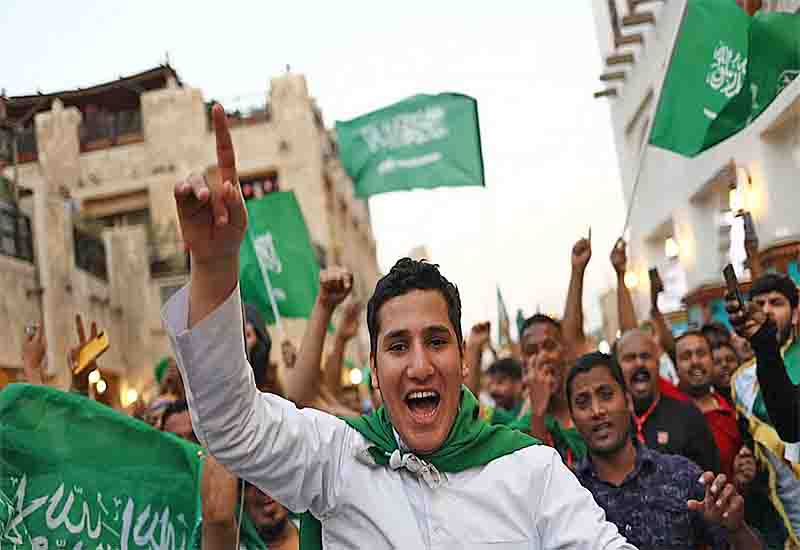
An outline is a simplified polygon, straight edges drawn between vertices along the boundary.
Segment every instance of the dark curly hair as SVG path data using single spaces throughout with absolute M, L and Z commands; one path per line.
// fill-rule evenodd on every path
M 459 292 L 456 286 L 445 278 L 440 272 L 438 264 L 431 264 L 424 260 L 416 260 L 406 257 L 397 261 L 388 274 L 381 278 L 377 283 L 374 291 L 367 305 L 367 323 L 370 339 L 370 346 L 372 355 L 376 355 L 379 327 L 379 310 L 387 301 L 415 290 L 436 290 L 441 294 L 447 304 L 449 320 L 456 334 L 459 350 L 462 350 L 461 305 Z

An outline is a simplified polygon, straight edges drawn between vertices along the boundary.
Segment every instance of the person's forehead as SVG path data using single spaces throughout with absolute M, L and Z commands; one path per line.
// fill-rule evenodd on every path
M 407 293 L 391 298 L 382 305 L 378 313 L 378 317 L 381 335 L 398 331 L 418 332 L 434 326 L 444 326 L 449 330 L 453 330 L 448 314 L 447 302 L 438 290 L 413 290 Z
M 623 336 L 619 343 L 619 352 L 621 356 L 627 353 L 640 353 L 643 351 L 652 351 L 653 347 L 653 343 L 651 338 L 643 332 L 634 332 Z
M 755 295 L 753 298 L 754 301 L 772 301 L 777 299 L 784 301 L 788 303 L 788 299 L 781 293 L 776 290 L 771 291 Z
M 549 339 L 559 340 L 559 331 L 552 323 L 541 321 L 542 322 L 537 322 L 529 326 L 523 333 L 523 338 L 527 341 L 532 342 L 540 342 Z
M 691 334 L 680 339 L 676 345 L 676 351 L 685 350 L 694 350 L 700 348 L 710 349 L 708 341 L 702 336 L 695 334 Z
M 594 366 L 591 370 L 577 374 L 572 381 L 573 394 L 583 391 L 591 391 L 599 387 L 609 385 L 618 385 L 616 381 L 606 366 Z
M 170 427 L 174 429 L 184 429 L 187 427 L 191 427 L 191 419 L 189 411 L 182 411 L 169 415 L 165 424 L 165 430 L 170 431 Z

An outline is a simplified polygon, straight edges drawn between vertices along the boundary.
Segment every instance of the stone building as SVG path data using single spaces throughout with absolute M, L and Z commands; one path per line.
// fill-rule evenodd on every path
M 24 324 L 43 318 L 49 346 L 47 361 L 54 384 L 65 386 L 68 379 L 64 356 L 75 341 L 74 315 L 79 312 L 108 332 L 112 346 L 99 363 L 108 388 L 105 399 L 114 404 L 128 405 L 134 389 L 141 396 L 152 383 L 152 366 L 170 350 L 160 319 L 161 304 L 188 280 L 188 261 L 179 233 L 173 194 L 174 184 L 192 171 L 205 171 L 210 179 L 216 176 L 215 138 L 210 123 L 210 106 L 199 89 L 184 85 L 170 65 L 161 67 L 97 86 L 55 93 L 3 98 L 5 117 L 0 119 L 5 132 L 5 180 L 18 182 L 0 206 L 0 282 L 0 334 L 8 335 L 0 349 L 0 383 L 18 377 Z M 228 113 L 243 191 L 251 197 L 276 190 L 295 192 L 322 262 L 347 266 L 356 272 L 357 289 L 364 294 L 374 285 L 379 275 L 367 203 L 353 197 L 353 186 L 337 158 L 336 147 L 302 75 L 288 73 L 273 79 L 264 104 L 250 111 Z M 286 320 L 287 335 L 299 346 L 304 320 Z M 272 359 L 277 359 L 280 347 L 275 343 Z
M 666 286 L 661 311 L 683 311 L 685 316 L 675 315 L 676 326 L 685 329 L 688 323 L 698 324 L 711 319 L 727 322 L 723 301 L 722 267 L 729 262 L 734 264 L 747 289 L 749 273 L 745 266 L 744 233 L 741 213 L 750 212 L 759 238 L 759 254 L 763 267 L 790 273 L 799 283 L 800 219 L 797 215 L 800 190 L 800 79 L 787 79 L 785 88 L 767 109 L 744 130 L 691 159 L 646 144 L 650 125 L 686 2 L 643 2 L 639 0 L 599 0 L 592 2 L 603 69 L 599 76 L 603 88 L 594 95 L 608 99 L 625 203 L 631 205 L 629 251 L 630 281 L 640 319 L 649 316 L 648 268 L 658 268 Z M 763 0 L 762 10 L 794 12 L 800 10 L 800 0 Z M 641 176 L 638 187 L 634 189 L 641 161 Z

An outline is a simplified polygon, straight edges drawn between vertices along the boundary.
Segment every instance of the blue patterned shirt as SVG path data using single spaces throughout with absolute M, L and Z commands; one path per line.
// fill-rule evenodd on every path
M 636 460 L 634 469 L 618 487 L 599 479 L 589 458 L 584 459 L 575 472 L 581 484 L 591 492 L 597 502 L 606 512 L 607 520 L 615 524 L 623 536 L 640 549 L 667 550 L 694 550 L 698 544 L 707 544 L 713 549 L 728 549 L 727 534 L 723 527 L 706 523 L 700 514 L 688 510 L 687 501 L 691 499 L 703 500 L 705 488 L 699 482 L 702 472 L 698 466 L 683 456 L 663 454 L 635 443 Z

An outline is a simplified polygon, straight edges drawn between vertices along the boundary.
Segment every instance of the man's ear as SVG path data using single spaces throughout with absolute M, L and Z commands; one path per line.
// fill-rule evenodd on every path
M 380 389 L 379 384 L 377 372 L 377 368 L 375 359 L 374 355 L 370 354 L 370 368 L 371 384 L 374 389 Z

